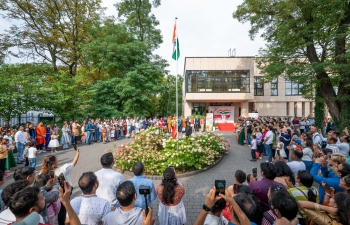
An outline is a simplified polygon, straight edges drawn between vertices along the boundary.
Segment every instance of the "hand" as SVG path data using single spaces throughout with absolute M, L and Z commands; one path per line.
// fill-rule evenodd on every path
M 235 196 L 234 190 L 233 189 L 233 185 L 232 185 L 228 187 L 227 190 L 232 197 Z
M 77 147 L 76 152 L 76 154 L 80 153 L 80 151 Z
M 322 164 L 326 162 L 326 160 L 322 157 L 318 158 L 317 159 L 316 157 L 315 162 L 318 163 Z
M 152 207 L 148 207 L 149 210 L 147 216 L 146 215 L 146 210 L 143 210 L 142 215 L 142 225 L 153 225 L 155 222 L 155 218 L 153 216 L 153 211 Z
M 70 200 L 71 192 L 71 187 L 69 183 L 65 182 L 64 183 L 64 190 L 61 186 L 59 189 L 59 198 L 61 202 L 65 205 L 65 204 L 69 204 Z
M 332 199 L 334 196 L 335 191 L 333 187 L 330 187 L 329 191 L 330 189 L 330 193 L 329 193 Z
M 226 201 L 230 203 L 230 204 L 234 201 L 232 196 L 230 194 L 228 190 L 229 189 L 226 189 L 225 194 L 226 195 L 219 193 L 219 198 L 222 198 Z M 234 197 L 236 195 L 235 193 Z
M 51 179 L 53 179 L 53 183 L 57 182 L 58 180 L 58 178 L 55 174 L 54 178 Z
M 251 174 L 250 177 L 250 182 L 252 182 L 257 181 L 257 177 L 254 177 L 254 174 Z
M 294 187 L 293 183 L 288 179 L 290 178 L 285 178 L 285 181 L 289 189 L 290 188 L 294 188 Z
M 46 186 L 47 189 L 52 189 L 52 188 L 54 181 L 52 178 L 48 180 L 45 186 Z
M 219 200 L 221 197 L 215 195 L 216 189 L 214 186 L 209 192 L 206 197 L 205 204 L 210 208 L 212 208 L 217 200 Z M 228 194 L 228 191 L 225 193 Z

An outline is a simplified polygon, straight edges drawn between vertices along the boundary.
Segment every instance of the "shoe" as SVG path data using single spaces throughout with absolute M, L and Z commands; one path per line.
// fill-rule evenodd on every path
M 259 159 L 262 159 L 262 156 L 260 156 Z
M 17 162 L 17 164 L 23 164 L 23 162 Z
M 267 159 L 266 162 L 269 162 Z
M 253 162 L 257 161 L 254 159 L 249 160 L 252 162 Z
M 45 150 L 41 151 L 44 153 L 47 151 Z

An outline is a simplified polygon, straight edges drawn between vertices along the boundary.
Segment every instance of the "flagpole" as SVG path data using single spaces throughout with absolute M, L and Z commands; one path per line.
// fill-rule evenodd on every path
M 178 139 L 179 134 L 178 123 L 179 118 L 178 115 L 178 51 L 177 47 L 178 45 L 177 41 L 178 43 L 177 26 L 176 29 L 176 47 L 175 45 L 176 53 L 176 60 L 177 58 L 176 63 L 176 117 L 177 121 L 176 122 L 177 134 L 176 138 Z M 176 25 L 177 17 L 175 17 L 175 27 Z

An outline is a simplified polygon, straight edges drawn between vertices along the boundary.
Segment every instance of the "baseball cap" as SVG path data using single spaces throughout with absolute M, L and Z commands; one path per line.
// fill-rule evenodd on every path
M 32 212 L 31 214 L 26 217 L 21 221 L 16 223 L 12 223 L 15 225 L 37 225 L 40 221 L 40 217 L 38 213 L 36 212 Z
M 301 140 L 299 139 L 295 139 L 295 142 L 299 145 L 301 145 Z

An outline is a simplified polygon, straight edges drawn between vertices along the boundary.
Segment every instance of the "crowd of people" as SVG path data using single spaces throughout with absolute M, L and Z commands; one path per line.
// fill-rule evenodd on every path
M 40 122 L 35 129 L 31 123 L 25 127 L 20 127 L 18 132 L 6 133 L 15 139 L 17 150 L 17 163 L 28 162 L 28 166 L 17 168 L 14 173 L 14 182 L 1 189 L 1 201 L 0 224 L 55 224 L 56 219 L 59 225 L 94 224 L 116 225 L 123 224 L 131 225 L 154 224 L 155 216 L 151 207 L 153 201 L 159 199 L 157 219 L 161 225 L 178 225 L 187 223 L 186 210 L 183 200 L 186 196 L 186 190 L 176 175 L 176 168 L 170 165 L 164 170 L 161 184 L 157 186 L 144 176 L 145 167 L 141 162 L 135 162 L 132 168 L 135 177 L 124 181 L 124 176 L 115 169 L 115 161 L 112 153 L 104 153 L 100 159 L 101 169 L 95 172 L 84 172 L 78 180 L 78 185 L 83 195 L 70 199 L 72 182 L 70 175 L 79 160 L 80 151 L 76 146 L 77 141 L 85 135 L 85 144 L 113 141 L 111 135 L 107 140 L 107 125 L 109 134 L 118 127 L 118 134 L 130 137 L 148 126 L 159 126 L 161 132 L 173 132 L 175 123 L 180 123 L 176 118 L 167 118 L 166 125 L 170 120 L 172 125 L 169 130 L 162 119 L 142 122 L 127 118 L 126 127 L 121 129 L 119 120 L 88 120 L 79 125 L 77 121 L 65 122 L 62 128 L 62 137 L 58 136 L 60 132 L 55 124 L 50 129 L 50 139 L 47 145 L 47 130 Z M 345 225 L 350 224 L 350 167 L 348 163 L 350 138 L 347 129 L 337 132 L 333 124 L 329 129 L 326 137 L 310 122 L 307 128 L 293 120 L 264 117 L 258 119 L 240 118 L 238 129 L 238 143 L 249 145 L 253 163 L 267 156 L 267 161 L 262 161 L 248 174 L 241 170 L 234 171 L 234 184 L 228 184 L 226 189 L 218 186 L 210 190 L 194 223 L 196 225 L 238 224 L 242 225 L 255 224 L 269 225 L 276 224 L 341 224 Z M 50 144 L 52 140 L 60 140 L 61 144 L 74 145 L 76 153 L 72 162 L 61 165 L 54 153 L 58 150 Z M 2 134 L 0 156 L 7 154 L 6 158 L 0 159 L 0 165 L 10 164 L 7 159 L 14 145 Z M 52 154 L 46 155 L 38 173 L 35 169 L 36 163 L 32 156 L 46 150 L 46 144 Z M 186 127 L 199 131 L 200 119 L 197 126 L 194 117 L 192 122 L 185 119 Z M 6 182 L 6 172 L 0 170 L 0 186 Z M 177 132 L 183 132 L 182 125 L 178 128 Z M 22 158 L 18 156 L 22 152 Z

